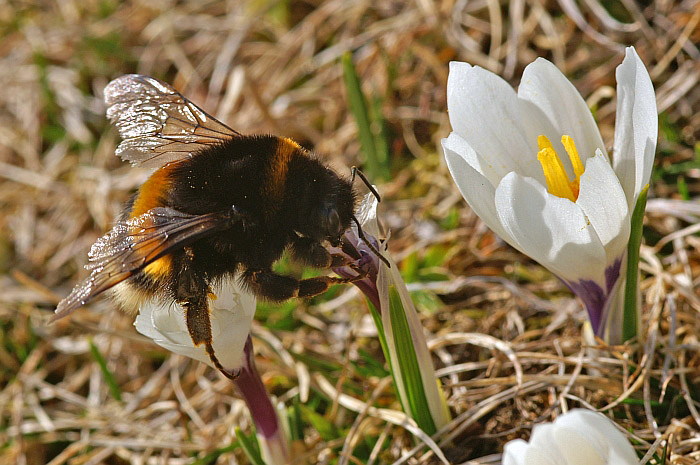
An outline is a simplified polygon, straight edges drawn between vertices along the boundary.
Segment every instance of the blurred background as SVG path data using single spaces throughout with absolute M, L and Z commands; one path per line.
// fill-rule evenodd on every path
M 138 72 L 164 80 L 232 128 L 244 133 L 269 133 L 294 138 L 344 174 L 354 165 L 363 167 L 382 193 L 380 219 L 391 233 L 390 247 L 419 309 L 454 418 L 445 452 L 454 463 L 496 463 L 504 441 L 526 436 L 532 423 L 551 418 L 556 397 L 570 395 L 601 408 L 625 393 L 626 401 L 615 405 L 615 417 L 649 445 L 663 435 L 675 437 L 667 463 L 698 463 L 700 385 L 700 302 L 694 286 L 699 277 L 700 242 L 696 230 L 669 239 L 669 234 L 698 223 L 700 183 L 700 2 L 694 0 L 639 2 L 632 0 L 473 0 L 356 1 L 336 0 L 166 1 L 64 0 L 58 2 L 0 1 L 0 464 L 247 463 L 232 430 L 237 425 L 251 435 L 250 420 L 228 381 L 202 364 L 169 354 L 134 332 L 131 317 L 115 311 L 109 299 L 98 299 L 66 320 L 47 325 L 55 305 L 87 272 L 83 269 L 90 245 L 109 228 L 121 205 L 149 175 L 113 156 L 118 137 L 104 116 L 103 88 L 113 77 Z M 650 72 L 657 94 L 661 130 L 644 237 L 652 258 L 642 262 L 645 322 L 651 349 L 638 365 L 630 348 L 616 348 L 586 376 L 572 378 L 583 366 L 580 329 L 585 314 L 580 303 L 548 272 L 504 244 L 472 213 L 451 181 L 439 144 L 450 133 L 445 92 L 449 61 L 465 61 L 496 72 L 517 87 L 523 68 L 540 55 L 552 61 L 573 81 L 593 111 L 607 145 L 611 148 L 615 113 L 615 68 L 633 44 Z M 365 303 L 355 289 L 336 287 L 317 299 L 259 306 L 254 330 L 258 364 L 269 391 L 298 419 L 297 463 L 336 463 L 347 440 L 351 463 L 432 462 L 407 431 L 367 414 L 341 408 L 331 391 L 342 392 L 373 405 L 400 410 Z M 369 167 L 350 107 L 342 57 L 353 63 L 368 107 L 381 161 Z M 447 335 L 485 333 L 512 344 L 533 384 L 516 390 L 512 361 L 497 350 L 464 338 L 452 343 Z M 309 273 L 284 260 L 279 269 L 292 274 Z

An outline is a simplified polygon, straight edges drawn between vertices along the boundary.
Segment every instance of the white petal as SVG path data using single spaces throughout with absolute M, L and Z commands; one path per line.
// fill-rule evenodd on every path
M 639 465 L 639 460 L 627 439 L 606 417 L 591 411 L 580 409 L 575 409 L 555 419 L 555 423 L 542 423 L 534 427 L 529 443 L 519 440 L 509 442 L 504 448 L 503 465 Z
M 547 136 L 555 149 L 561 156 L 565 166 L 570 167 L 561 140 L 562 135 L 572 136 L 581 159 L 584 164 L 587 158 L 594 156 L 596 149 L 600 149 L 605 153 L 605 147 L 600 133 L 590 110 L 578 91 L 553 63 L 539 57 L 525 68 L 518 91 L 523 121 L 532 150 L 537 151 L 537 136 L 543 134 Z
M 509 244 L 522 252 L 519 245 L 504 228 L 498 214 L 495 203 L 495 188 L 487 178 L 470 165 L 469 160 L 473 160 L 477 156 L 458 134 L 452 133 L 448 138 L 441 140 L 448 168 L 460 192 L 474 212 L 485 222 L 488 227 Z
M 378 199 L 374 194 L 369 193 L 364 196 L 356 214 L 356 217 L 362 226 L 363 231 L 375 237 L 380 237 L 380 231 L 377 218 Z M 372 187 L 376 190 L 376 186 Z
M 591 431 L 577 431 L 576 429 L 563 427 L 555 423 L 556 427 L 553 432 L 553 438 L 567 465 L 605 465 L 609 463 L 607 460 L 609 447 L 606 442 L 602 442 L 591 436 Z
M 451 132 L 447 139 L 442 139 L 442 144 L 445 154 L 449 150 L 463 159 L 467 164 L 490 182 L 494 189 L 501 181 L 503 174 L 495 170 L 489 159 L 485 159 L 479 156 L 475 150 L 467 143 L 465 139 L 455 132 Z
M 543 176 L 536 162 L 536 151 L 531 151 L 523 128 L 516 94 L 514 90 L 507 82 L 497 75 L 479 67 L 473 67 L 465 63 L 451 62 L 447 86 L 447 95 L 448 113 L 453 130 L 461 136 L 482 157 L 489 160 L 493 170 L 501 177 L 511 171 L 515 171 L 527 176 L 538 178 Z
M 656 150 L 658 127 L 658 115 L 653 85 L 644 65 L 633 47 L 627 47 L 625 59 L 616 71 L 617 87 L 617 111 L 615 129 L 613 157 L 613 166 L 626 193 L 630 210 L 634 207 L 639 192 L 649 181 Z
M 555 426 L 551 423 L 542 423 L 534 426 L 530 440 L 530 446 L 526 452 L 525 459 L 525 465 L 566 465 L 558 447 L 554 440 L 554 434 Z
M 630 223 L 628 206 L 625 194 L 616 175 L 611 166 L 599 150 L 594 158 L 589 158 L 586 163 L 585 170 L 580 180 L 580 192 L 576 203 L 583 211 L 590 221 L 606 251 L 608 264 L 621 257 L 625 252 L 629 238 L 630 230 Z
M 635 452 L 631 445 L 623 433 L 616 428 L 608 418 L 598 413 L 589 410 L 581 409 L 574 409 L 569 412 L 559 417 L 555 421 L 555 425 L 561 427 L 571 430 L 575 430 L 588 437 L 601 447 L 603 443 L 608 450 L 608 459 L 607 463 L 611 465 L 638 465 L 639 461 Z
M 224 280 L 212 290 L 217 299 L 209 299 L 213 346 L 216 356 L 225 368 L 231 370 L 239 368 L 242 364 L 243 350 L 250 328 L 255 310 L 255 297 L 238 286 L 235 279 Z M 190 357 L 213 366 L 203 346 L 194 347 L 186 326 L 185 309 L 177 304 L 154 301 L 143 305 L 134 323 L 137 331 L 153 340 L 162 347 L 173 352 Z
M 496 190 L 495 199 L 496 208 L 504 228 L 518 243 L 524 252 L 564 280 L 574 282 L 584 279 L 593 280 L 601 286 L 605 286 L 604 272 L 606 263 L 605 251 L 594 229 L 579 206 L 568 200 L 549 194 L 544 187 L 532 179 L 512 173 L 505 177 Z
M 531 447 L 527 449 L 524 458 L 524 465 L 569 465 L 559 458 L 558 454 L 553 454 L 551 448 L 539 448 Z
M 525 465 L 525 456 L 528 446 L 527 442 L 521 439 L 515 439 L 517 440 L 512 440 L 505 444 L 503 452 L 502 465 Z

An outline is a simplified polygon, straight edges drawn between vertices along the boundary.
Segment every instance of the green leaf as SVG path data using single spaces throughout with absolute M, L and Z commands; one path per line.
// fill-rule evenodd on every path
M 93 339 L 89 339 L 89 342 L 91 354 L 98 364 L 112 396 L 116 400 L 121 402 L 121 391 L 112 373 L 108 368 L 105 360 L 92 340 Z
M 300 406 L 298 398 L 295 398 L 292 406 L 288 408 L 288 419 L 290 435 L 290 440 L 293 441 L 299 440 L 303 440 L 304 436 L 303 429 L 303 424 Z
M 254 465 L 266 465 L 262 458 L 259 445 L 254 435 L 251 435 L 251 437 L 246 436 L 239 427 L 235 427 L 235 433 L 238 440 L 246 455 L 250 461 Z
M 405 313 L 399 294 L 393 285 L 389 287 L 389 309 L 396 355 L 407 398 L 406 400 L 410 415 L 425 432 L 431 435 L 436 432 L 436 429 L 426 397 L 420 368 L 413 344 L 413 341 Z
M 638 270 L 642 237 L 643 221 L 649 185 L 646 185 L 640 193 L 633 212 L 631 222 L 631 226 L 630 239 L 628 243 L 628 254 L 624 300 L 624 306 L 622 336 L 624 342 L 628 341 L 636 337 L 637 333 L 638 321 L 637 297 L 638 291 Z
M 328 441 L 339 438 L 340 437 L 337 428 L 333 423 L 323 416 L 315 412 L 304 405 L 300 404 L 299 406 L 302 414 L 308 422 L 316 429 L 323 440 Z
M 688 187 L 684 176 L 679 176 L 677 180 L 677 186 L 679 194 L 683 200 L 687 201 L 691 199 L 690 198 Z
M 239 441 L 235 440 L 229 445 L 215 450 L 207 454 L 203 457 L 195 461 L 190 465 L 211 465 L 215 463 L 221 455 L 235 451 L 240 445 Z
M 381 378 L 389 375 L 390 374 L 387 370 L 382 362 L 378 360 L 376 356 L 363 349 L 358 348 L 358 354 L 360 358 L 364 361 L 365 367 L 359 367 L 355 368 L 359 371 L 362 370 L 366 377 L 373 376 Z

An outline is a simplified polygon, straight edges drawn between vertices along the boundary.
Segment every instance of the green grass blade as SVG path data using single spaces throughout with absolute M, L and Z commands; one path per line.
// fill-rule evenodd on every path
M 239 427 L 235 427 L 235 433 L 238 440 L 246 455 L 250 461 L 254 465 L 266 465 L 262 458 L 259 446 L 255 440 L 255 436 L 249 437 L 246 436 Z
M 316 430 L 322 439 L 329 441 L 339 438 L 339 433 L 337 427 L 327 418 L 315 412 L 303 404 L 299 405 L 302 414 L 309 424 L 310 423 Z
M 382 178 L 382 170 L 379 158 L 375 144 L 375 137 L 372 130 L 370 116 L 368 109 L 367 101 L 362 91 L 360 81 L 353 63 L 351 53 L 347 52 L 342 57 L 342 61 L 344 80 L 349 102 L 350 109 L 355 119 L 358 129 L 358 135 L 365 158 L 365 169 L 371 179 L 377 179 Z
M 108 368 L 105 360 L 102 356 L 97 347 L 91 339 L 89 339 L 90 353 L 98 364 L 105 380 L 109 388 L 111 396 L 118 401 L 121 402 L 121 391 L 112 373 Z
M 628 258 L 627 263 L 624 307 L 623 320 L 622 337 L 624 342 L 628 341 L 636 337 L 638 324 L 638 304 L 637 300 L 638 286 L 638 270 L 642 237 L 644 215 L 649 185 L 646 185 L 640 193 L 632 215 L 631 226 L 630 239 L 628 243 Z
M 290 436 L 290 441 L 303 440 L 304 438 L 304 430 L 300 405 L 298 398 L 295 398 L 292 406 L 288 408 L 288 417 Z
M 211 465 L 215 463 L 221 455 L 235 451 L 240 446 L 239 441 L 236 440 L 227 446 L 217 449 L 207 454 L 203 457 L 191 463 L 191 465 Z
M 372 100 L 371 123 L 370 128 L 374 138 L 374 142 L 377 161 L 379 171 L 377 176 L 381 179 L 388 180 L 391 176 L 390 170 L 389 149 L 388 137 L 385 122 L 382 111 L 382 99 L 377 97 Z

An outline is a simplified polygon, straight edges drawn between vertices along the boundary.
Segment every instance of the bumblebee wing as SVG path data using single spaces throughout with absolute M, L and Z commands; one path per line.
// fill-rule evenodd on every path
M 75 287 L 68 296 L 59 303 L 51 321 L 65 317 L 97 295 L 112 287 L 133 275 L 158 258 L 195 240 L 230 227 L 232 215 L 217 213 L 201 215 L 189 215 L 166 207 L 157 207 L 142 215 L 116 224 L 111 231 L 96 241 L 89 253 L 89 262 L 85 267 L 92 272 L 89 277 Z
M 214 118 L 195 105 L 169 85 L 149 76 L 131 74 L 116 78 L 107 85 L 104 91 L 104 97 L 107 108 L 107 116 L 118 130 L 123 140 L 116 150 L 116 154 L 124 160 L 140 166 L 157 168 L 167 163 L 181 160 L 192 156 L 203 148 L 230 140 L 240 134 Z

